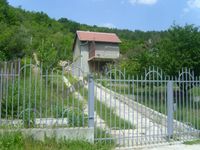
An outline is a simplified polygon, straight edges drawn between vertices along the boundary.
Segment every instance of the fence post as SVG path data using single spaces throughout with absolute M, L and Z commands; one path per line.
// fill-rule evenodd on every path
M 94 79 L 92 74 L 89 74 L 88 77 L 88 116 L 89 118 L 88 123 L 88 127 L 94 127 Z
M 167 134 L 169 139 L 173 137 L 173 81 L 168 81 L 167 86 Z

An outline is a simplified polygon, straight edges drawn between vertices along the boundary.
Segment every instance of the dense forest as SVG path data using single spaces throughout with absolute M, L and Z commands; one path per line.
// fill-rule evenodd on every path
M 36 53 L 40 61 L 44 63 L 44 66 L 49 66 L 51 67 L 56 66 L 59 60 L 72 60 L 72 49 L 73 41 L 75 36 L 76 30 L 84 30 L 104 32 L 113 32 L 117 34 L 123 42 L 120 45 L 121 56 L 118 62 L 118 66 L 125 67 L 129 74 L 135 74 L 142 73 L 145 67 L 154 65 L 163 69 L 167 74 L 174 75 L 183 67 L 189 67 L 194 70 L 198 75 L 200 72 L 200 37 L 199 28 L 193 25 L 184 25 L 186 26 L 173 25 L 166 31 L 151 31 L 145 32 L 137 30 L 134 31 L 108 28 L 81 24 L 66 18 L 62 18 L 58 20 L 53 19 L 43 12 L 33 12 L 24 10 L 21 8 L 15 8 L 9 5 L 6 0 L 0 0 L 0 61 L 16 59 L 26 57 L 24 56 L 32 57 L 33 53 Z

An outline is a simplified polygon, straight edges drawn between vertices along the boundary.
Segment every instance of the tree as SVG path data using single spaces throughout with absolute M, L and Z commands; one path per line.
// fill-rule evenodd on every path
M 56 66 L 59 60 L 58 56 L 58 52 L 55 48 L 52 42 L 50 41 L 46 41 L 42 40 L 42 42 L 37 52 L 39 60 L 42 64 L 44 69 L 48 69 L 52 68 Z
M 17 57 L 21 57 L 26 50 L 27 48 L 28 43 L 27 39 L 28 35 L 25 28 L 21 26 L 21 27 L 14 26 L 10 27 L 7 27 L 6 24 L 0 23 L 0 33 L 1 31 L 0 38 L 0 49 L 3 54 L 4 52 L 4 59 L 12 59 Z
M 193 69 L 196 74 L 200 75 L 200 35 L 199 28 L 194 26 L 195 25 L 187 25 L 183 27 L 177 25 L 173 25 L 168 31 L 168 36 L 159 43 L 158 48 L 159 49 L 158 54 L 159 57 L 156 58 L 156 65 L 163 69 L 168 75 L 177 75 L 177 73 L 182 69 L 180 68 L 186 67 L 192 69 Z
M 200 75 L 200 35 L 199 28 L 194 26 L 195 25 L 186 25 L 183 27 L 177 25 L 173 25 L 168 31 L 168 36 L 159 43 L 158 48 L 159 49 L 158 54 L 159 57 L 156 58 L 156 65 L 163 69 L 168 75 L 178 75 L 179 71 L 184 67 L 190 68 L 190 69 L 194 70 L 195 75 Z M 180 91 L 176 91 L 176 95 L 179 95 L 181 100 L 181 104 L 184 104 L 184 100 L 188 99 L 186 97 L 189 96 L 189 90 L 193 87 L 193 83 L 182 82 L 176 84 L 180 87 Z M 183 80 L 188 80 L 189 75 L 187 74 L 182 74 L 184 75 L 180 78 Z M 183 99 L 184 96 L 185 98 Z M 185 103 L 186 105 L 186 100 Z

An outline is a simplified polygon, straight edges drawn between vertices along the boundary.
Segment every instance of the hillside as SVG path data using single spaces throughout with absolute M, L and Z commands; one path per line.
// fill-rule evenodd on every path
M 183 67 L 191 68 L 196 71 L 197 74 L 200 74 L 199 64 L 200 66 L 200 36 L 199 27 L 192 25 L 178 26 L 180 25 L 173 25 L 166 31 L 151 31 L 145 32 L 137 30 L 134 31 L 118 29 L 112 29 L 103 27 L 91 26 L 85 24 L 81 24 L 66 18 L 61 18 L 57 20 L 51 18 L 46 14 L 42 12 L 33 12 L 24 10 L 21 8 L 15 8 L 9 5 L 6 0 L 0 0 L 0 61 L 5 60 L 10 60 L 18 58 L 22 58 L 25 56 L 32 57 L 34 52 L 36 53 L 40 62 L 43 62 L 43 67 L 53 67 L 57 65 L 59 60 L 72 60 L 72 47 L 76 31 L 79 30 L 84 30 L 104 32 L 113 32 L 117 34 L 122 41 L 120 47 L 121 57 L 117 64 L 121 67 L 126 68 L 127 72 L 132 75 L 136 74 L 140 74 L 144 72 L 144 68 L 146 68 L 153 65 L 163 69 L 166 74 L 173 75 L 177 74 L 179 70 Z
M 42 12 L 34 12 L 26 11 L 20 8 L 15 8 L 11 6 L 4 0 L 0 0 L 0 55 L 0 60 L 9 60 L 18 57 L 22 57 L 25 55 L 30 55 L 35 51 L 38 55 L 40 60 L 47 63 L 49 59 L 57 62 L 58 59 L 72 59 L 72 49 L 73 41 L 75 34 L 76 30 L 86 30 L 104 32 L 113 32 L 117 34 L 123 42 L 122 41 L 121 48 L 121 53 L 126 54 L 130 50 L 134 49 L 135 45 L 143 43 L 149 39 L 153 39 L 156 41 L 163 37 L 165 34 L 165 32 L 148 32 L 124 30 L 106 28 L 104 27 L 90 26 L 72 21 L 66 18 L 62 18 L 57 20 L 51 18 L 46 14 Z

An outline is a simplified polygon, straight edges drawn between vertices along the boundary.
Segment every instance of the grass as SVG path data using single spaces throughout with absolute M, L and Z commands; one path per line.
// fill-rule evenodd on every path
M 15 133 L 8 133 L 0 134 L 0 149 L 3 150 L 11 150 L 13 149 L 20 150 L 22 149 L 24 144 L 24 140 L 21 133 L 17 132 L 13 132 Z
M 0 149 L 3 150 L 14 150 L 12 149 L 19 150 L 98 150 L 96 149 L 103 150 L 110 150 L 114 148 L 114 146 L 110 144 L 103 144 L 98 142 L 94 144 L 84 141 L 61 140 L 57 141 L 56 140 L 55 138 L 46 138 L 44 142 L 34 140 L 34 139 L 30 137 L 26 137 L 26 138 L 19 132 L 11 132 L 13 133 L 8 133 L 0 134 Z
M 116 143 L 114 141 L 110 134 L 108 133 L 104 130 L 100 128 L 96 128 L 94 134 L 94 135 L 96 141 L 94 142 L 102 145 L 109 145 L 110 147 L 114 147 Z
M 107 106 L 103 103 L 96 99 L 95 102 L 96 102 L 95 107 L 95 109 L 97 113 L 100 117 L 101 118 L 104 120 L 107 126 L 113 129 L 135 129 L 135 126 L 133 125 L 128 121 L 121 118 L 117 115 L 115 114 L 113 109 Z
M 198 140 L 188 141 L 184 142 L 184 144 L 189 145 L 200 144 L 200 139 L 196 139 Z
M 101 102 L 96 98 L 95 99 L 95 110 L 98 115 L 103 119 L 108 127 L 115 129 L 135 129 L 135 126 L 130 123 L 130 122 L 125 120 L 121 118 L 115 113 L 113 109 L 109 107 L 105 104 Z M 85 94 L 84 97 L 87 101 L 88 98 L 88 90 L 85 88 L 83 88 Z

